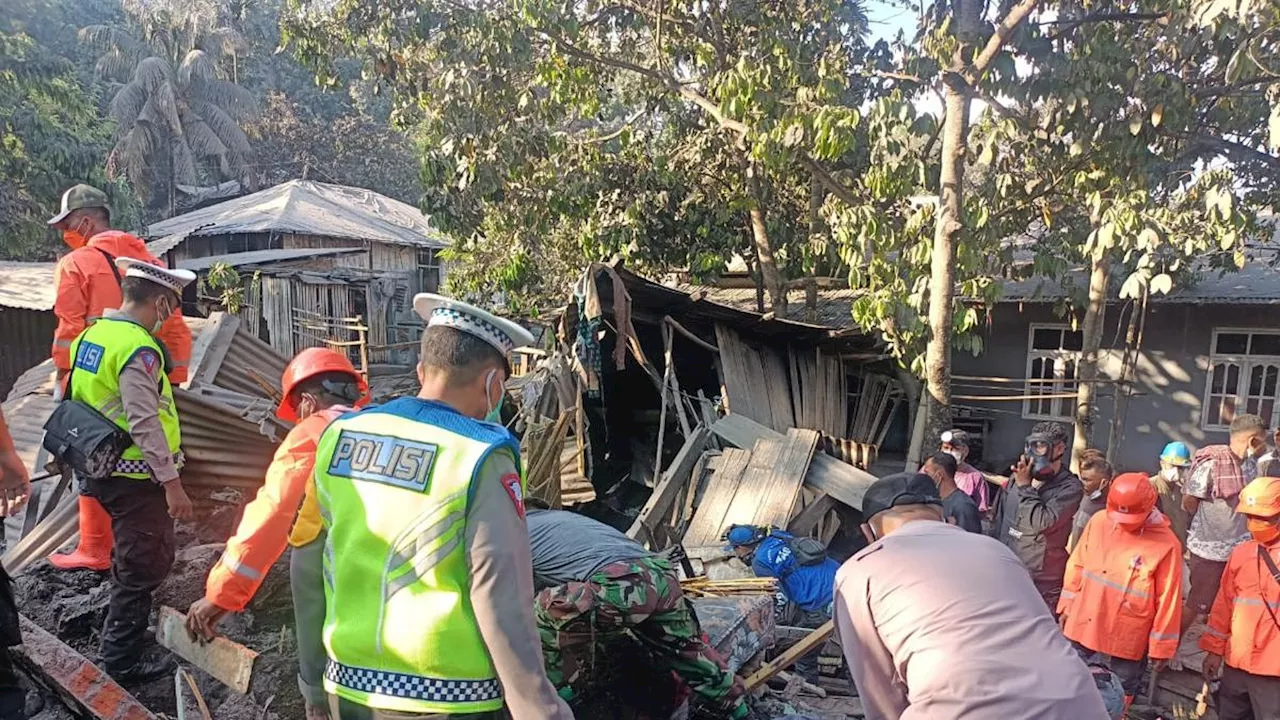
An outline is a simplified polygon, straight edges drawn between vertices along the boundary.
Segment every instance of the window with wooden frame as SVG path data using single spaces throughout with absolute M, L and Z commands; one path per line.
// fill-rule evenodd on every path
M 1226 430 L 1237 414 L 1255 414 L 1260 416 L 1274 428 L 1277 420 L 1277 396 L 1280 389 L 1280 331 L 1220 328 L 1215 329 L 1212 336 L 1201 423 L 1202 428 L 1208 430 Z
M 417 248 L 417 268 L 419 283 L 419 292 L 435 293 L 439 291 L 441 283 L 441 272 L 439 252 L 436 248 Z
M 1022 415 L 1024 419 L 1041 420 L 1072 420 L 1077 369 L 1082 347 L 1082 332 L 1064 324 L 1031 324 L 1029 331 L 1027 359 Z

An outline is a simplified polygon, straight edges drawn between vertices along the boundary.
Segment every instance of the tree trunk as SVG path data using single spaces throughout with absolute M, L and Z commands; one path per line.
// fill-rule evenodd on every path
M 769 297 L 771 309 L 779 319 L 786 317 L 787 303 L 786 289 L 774 257 L 774 250 L 768 233 L 763 206 L 763 193 L 757 167 L 748 163 L 746 169 L 749 191 L 749 210 L 752 232 L 760 273 L 765 290 Z
M 1115 456 L 1123 439 L 1123 429 L 1127 419 L 1127 409 L 1129 398 L 1132 393 L 1132 384 L 1136 366 L 1140 357 L 1149 289 L 1144 286 L 1134 303 L 1128 323 L 1126 334 L 1125 353 L 1115 399 L 1113 415 L 1108 440 L 1106 456 L 1109 462 L 1115 463 Z
M 931 256 L 931 268 L 929 288 L 929 318 L 930 335 L 925 358 L 925 388 L 924 399 L 927 416 L 924 436 L 931 442 L 950 426 L 951 396 L 950 381 L 954 285 L 955 243 L 963 227 L 963 188 L 967 137 L 972 91 L 963 76 L 974 41 L 978 38 L 983 4 L 977 0 L 952 0 L 958 43 L 949 71 L 944 74 L 944 113 L 939 190 L 940 197 Z
M 1082 352 L 1075 372 L 1078 380 L 1075 414 L 1075 433 L 1073 445 L 1071 468 L 1077 472 L 1080 458 L 1093 442 L 1094 419 L 1097 415 L 1096 404 L 1099 351 L 1102 339 L 1106 307 L 1106 296 L 1110 275 L 1110 253 L 1103 251 L 1093 257 L 1087 306 L 1082 325 Z
M 811 180 L 809 211 L 808 246 L 810 255 L 805 280 L 805 320 L 812 323 L 817 323 L 818 288 L 816 278 L 819 257 L 818 246 L 818 237 L 821 232 L 821 224 L 820 211 L 825 198 L 824 188 L 817 177 L 813 176 Z

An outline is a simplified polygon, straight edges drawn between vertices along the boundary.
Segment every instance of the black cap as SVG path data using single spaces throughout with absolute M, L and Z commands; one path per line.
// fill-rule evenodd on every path
M 942 502 L 934 481 L 927 474 L 903 472 L 887 476 L 876 481 L 867 489 L 862 502 L 862 515 L 865 520 L 869 520 L 872 516 L 896 506 L 919 504 L 932 504 L 941 506 Z

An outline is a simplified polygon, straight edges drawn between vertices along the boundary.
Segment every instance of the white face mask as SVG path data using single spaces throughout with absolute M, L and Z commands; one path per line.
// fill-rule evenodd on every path
M 959 463 L 963 462 L 964 458 L 964 454 L 958 450 L 953 449 L 946 452 L 950 455 Z
M 1176 481 L 1180 480 L 1181 475 L 1178 467 L 1170 467 L 1161 471 L 1161 475 L 1166 479 L 1170 481 Z
M 1100 486 L 1100 488 L 1096 490 L 1090 494 L 1090 499 L 1096 500 L 1100 499 L 1103 495 L 1103 490 Z

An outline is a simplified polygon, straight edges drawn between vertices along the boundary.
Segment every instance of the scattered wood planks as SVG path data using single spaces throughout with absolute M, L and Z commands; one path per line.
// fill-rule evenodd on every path
M 786 380 L 788 376 L 788 364 L 778 352 L 769 347 L 757 349 L 743 342 L 736 331 L 722 325 L 716 325 L 716 332 L 725 386 L 731 412 L 752 418 L 781 432 L 797 425 L 793 411 L 791 391 Z
M 816 431 L 792 429 L 784 436 L 762 439 L 755 443 L 751 452 L 729 450 L 722 456 L 721 467 L 713 478 L 684 539 L 685 547 L 703 547 L 717 543 L 725 529 L 734 524 L 750 524 L 766 526 L 786 527 L 794 513 L 804 479 L 820 438 Z
M 813 489 L 825 492 L 834 499 L 856 509 L 861 509 L 861 501 L 866 490 L 877 478 L 871 474 L 823 454 L 817 454 L 812 458 L 804 483 Z M 723 417 L 712 426 L 712 432 L 730 445 L 737 447 L 753 447 L 759 439 L 777 439 L 782 435 L 745 416 L 734 413 Z
M 834 632 L 834 620 L 828 620 L 827 622 L 744 680 L 744 684 L 747 692 L 751 692 L 771 678 L 792 665 L 811 651 L 825 643 Z
M 557 420 L 532 423 L 528 426 L 522 439 L 521 455 L 525 465 L 527 493 L 546 502 L 553 508 L 561 507 L 562 483 L 560 465 L 565 440 L 573 410 L 569 410 L 561 413 Z
M 694 466 L 700 457 L 710 438 L 710 430 L 699 425 L 690 435 L 656 485 L 652 494 L 626 534 L 633 539 L 641 539 L 650 536 L 657 525 L 666 515 L 692 475 Z

